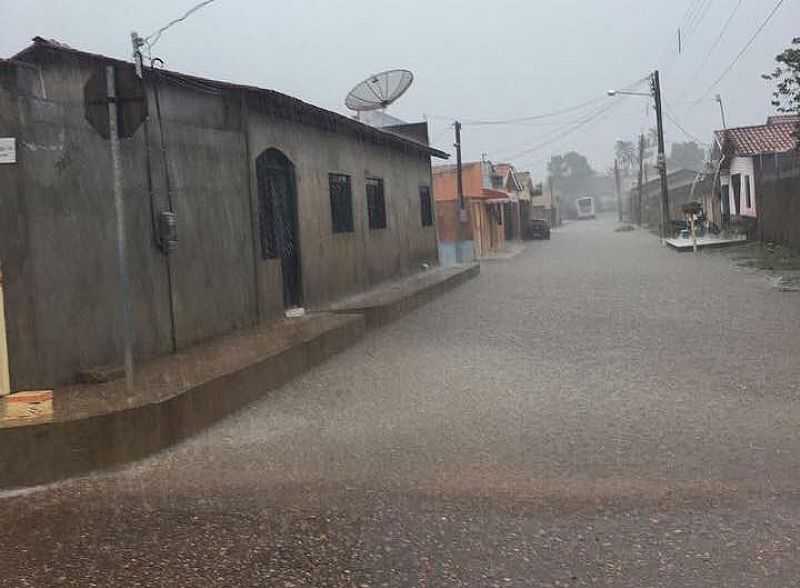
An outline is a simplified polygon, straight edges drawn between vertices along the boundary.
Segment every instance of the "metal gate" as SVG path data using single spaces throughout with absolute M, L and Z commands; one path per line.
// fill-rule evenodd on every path
M 299 242 L 297 196 L 294 166 L 284 154 L 274 149 L 268 149 L 256 159 L 259 210 L 258 210 L 262 259 L 280 259 L 282 275 L 284 306 L 288 308 L 302 305 L 301 271 Z

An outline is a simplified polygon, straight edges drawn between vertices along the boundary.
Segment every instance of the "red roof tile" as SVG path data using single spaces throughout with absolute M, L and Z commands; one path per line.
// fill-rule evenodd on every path
M 766 153 L 780 153 L 792 151 L 797 147 L 798 143 L 797 133 L 799 125 L 790 118 L 785 122 L 775 117 L 771 117 L 771 123 L 766 125 L 734 128 L 716 132 L 717 139 L 723 144 L 726 151 L 739 156 L 749 156 Z

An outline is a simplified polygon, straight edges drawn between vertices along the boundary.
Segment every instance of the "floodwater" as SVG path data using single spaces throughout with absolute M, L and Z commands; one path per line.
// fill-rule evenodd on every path
M 0 542 L 5 545 L 0 586 L 597 586 L 791 586 L 800 578 L 800 438 L 797 425 L 800 420 L 800 295 L 773 288 L 764 273 L 741 270 L 727 254 L 677 255 L 641 231 L 615 232 L 616 222 L 604 219 L 568 224 L 553 232 L 551 241 L 532 242 L 514 259 L 484 264 L 481 276 L 401 319 L 191 441 L 126 469 L 0 498 Z

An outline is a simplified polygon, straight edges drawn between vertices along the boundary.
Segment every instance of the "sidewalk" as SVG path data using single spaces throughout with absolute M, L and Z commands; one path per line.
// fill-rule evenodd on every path
M 503 251 L 486 255 L 479 258 L 479 261 L 506 261 L 514 258 L 521 254 L 527 247 L 527 242 L 507 242 L 506 246 Z
M 54 390 L 46 411 L 20 411 L 14 395 L 0 402 L 0 489 L 45 483 L 140 459 L 196 434 L 231 413 L 256 400 L 358 341 L 368 327 L 387 323 L 478 274 L 478 265 L 434 269 L 375 289 L 331 306 L 331 312 L 312 313 L 300 319 L 287 319 L 225 336 L 171 355 L 138 364 L 135 389 L 129 394 L 122 379 L 105 383 L 75 385 Z
M 325 309 L 331 312 L 349 314 L 360 314 L 365 317 L 367 326 L 371 328 L 383 325 L 394 320 L 449 290 L 478 275 L 481 267 L 476 263 L 469 263 L 435 268 L 398 281 L 392 282 L 338 302 Z

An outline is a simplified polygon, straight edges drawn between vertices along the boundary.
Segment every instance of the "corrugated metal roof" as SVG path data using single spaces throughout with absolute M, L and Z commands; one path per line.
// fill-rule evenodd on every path
M 275 112 L 291 113 L 291 117 L 312 121 L 326 120 L 326 128 L 333 130 L 346 129 L 359 136 L 371 138 L 381 144 L 390 144 L 410 149 L 443 159 L 449 159 L 449 154 L 414 140 L 360 122 L 338 113 L 324 109 L 285 94 L 272 90 L 217 80 L 213 80 L 166 70 L 158 70 L 159 75 L 175 78 L 202 86 L 224 90 L 237 90 L 256 95 L 261 102 L 268 101 L 276 105 Z M 18 62 L 33 58 L 37 50 L 46 50 L 66 53 L 89 59 L 133 67 L 132 63 L 102 55 L 78 50 L 56 40 L 34 37 L 32 45 L 16 54 L 12 59 Z

